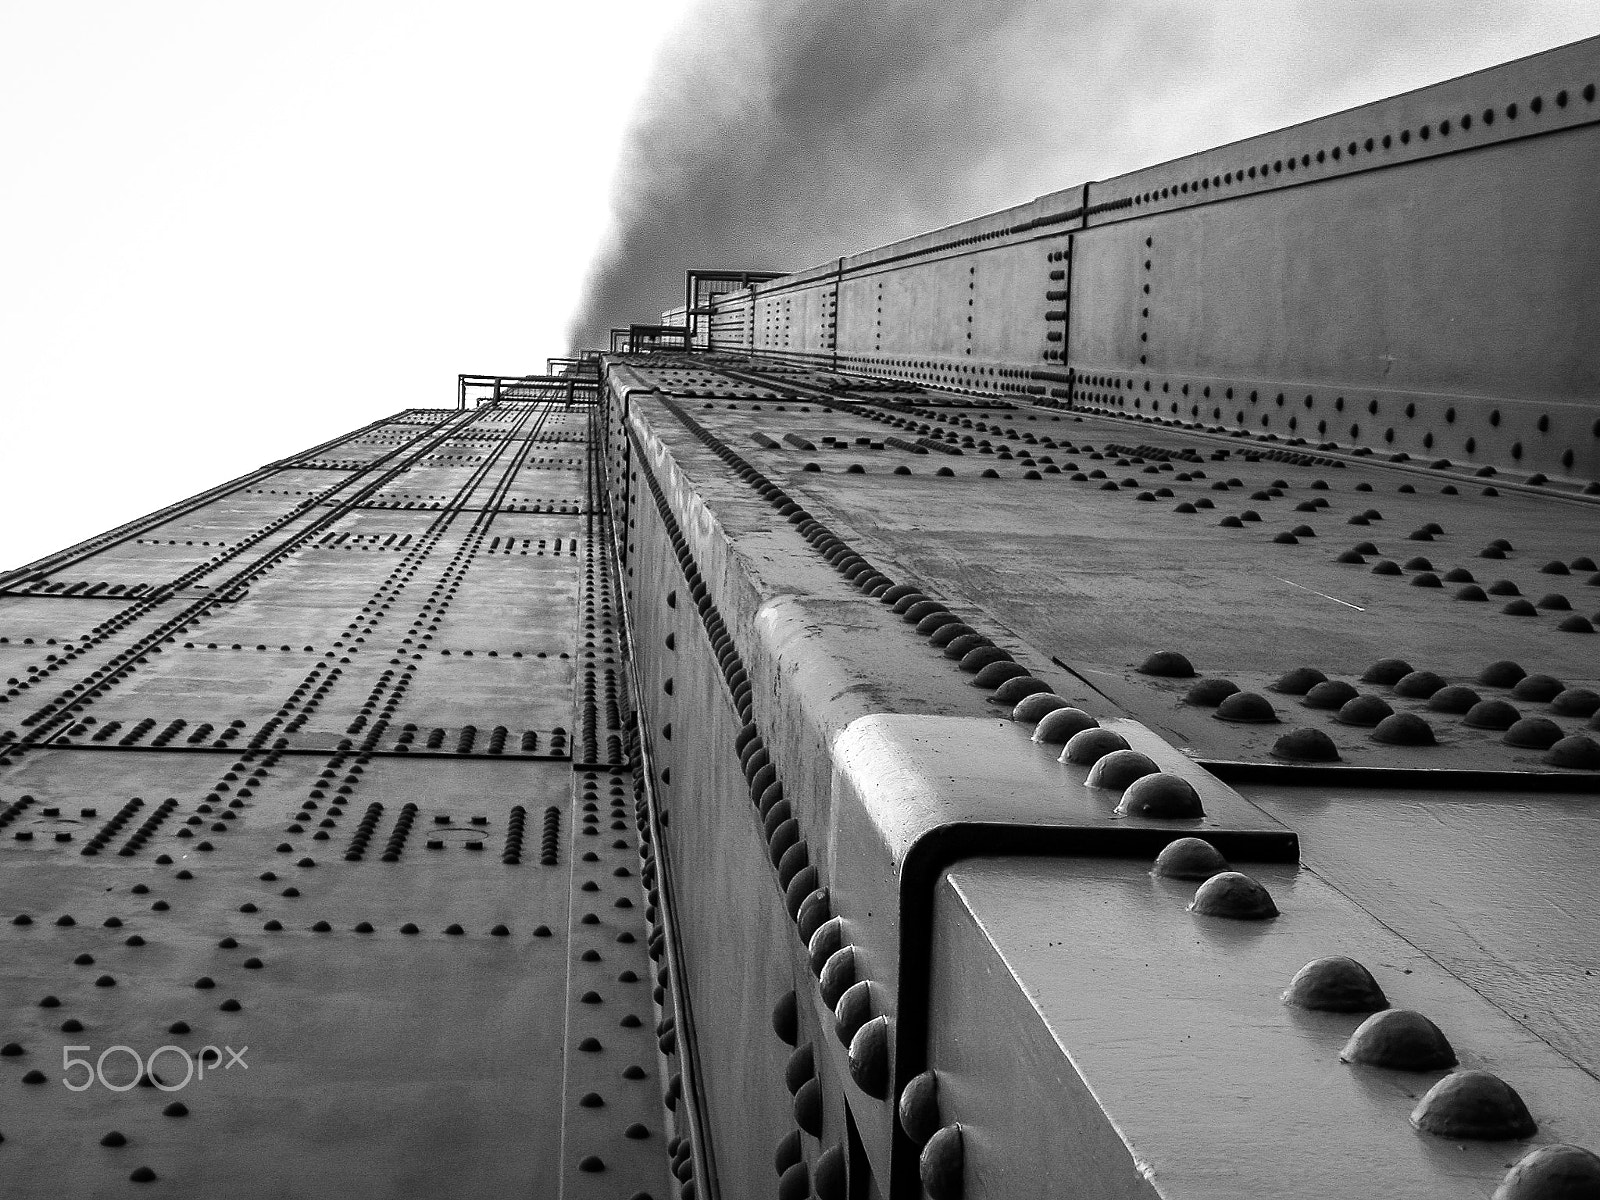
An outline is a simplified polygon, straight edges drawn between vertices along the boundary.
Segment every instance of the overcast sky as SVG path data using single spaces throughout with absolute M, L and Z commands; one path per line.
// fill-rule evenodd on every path
M 616 149 L 660 42 L 687 5 L 673 0 L 454 0 L 422 4 L 405 0 L 0 0 L 0 549 L 0 568 L 9 568 L 407 405 L 453 405 L 457 372 L 526 373 L 565 351 L 566 326 L 603 228 Z
M 704 79 L 717 124 L 679 123 L 668 155 L 698 181 L 721 169 L 712 142 L 750 97 L 741 88 L 773 85 L 789 109 L 822 87 L 794 78 L 819 62 L 832 79 L 860 79 L 873 108 L 839 113 L 853 93 L 829 82 L 821 119 L 841 128 L 923 128 L 908 115 L 940 78 L 974 127 L 1088 87 L 1092 106 L 1074 100 L 1083 138 L 1058 121 L 1032 126 L 1007 119 L 982 172 L 948 172 L 924 155 L 914 206 L 880 202 L 905 188 L 863 177 L 882 157 L 871 143 L 850 146 L 852 209 L 813 213 L 836 254 L 909 233 L 894 221 L 951 220 L 1600 32 L 1593 4 L 1564 0 L 1169 0 L 1163 3 L 1003 0 L 993 36 L 962 33 L 976 53 L 945 52 L 925 30 L 906 54 L 905 85 L 877 86 L 874 62 L 830 35 L 831 20 L 886 41 L 880 53 L 897 56 L 894 13 L 940 8 L 944 0 L 887 0 L 891 19 L 873 32 L 858 17 L 886 0 L 708 0 L 682 29 L 688 0 L 275 0 L 0 0 L 0 568 L 11 567 L 402 407 L 451 405 L 457 372 L 528 373 L 563 352 L 617 194 L 635 245 L 652 244 L 637 207 L 660 189 L 661 157 L 621 156 L 629 123 L 652 135 L 688 73 Z M 821 241 L 773 247 L 755 241 L 782 266 L 808 266 Z M 820 188 L 838 156 L 833 147 L 808 174 Z M 981 21 L 986 6 L 948 0 L 947 11 Z M 983 85 L 948 87 L 950 70 L 972 70 Z M 787 223 L 782 204 L 767 196 L 759 211 Z M 711 229 L 706 245 L 751 245 L 737 241 Z M 759 151 L 785 161 L 782 144 Z

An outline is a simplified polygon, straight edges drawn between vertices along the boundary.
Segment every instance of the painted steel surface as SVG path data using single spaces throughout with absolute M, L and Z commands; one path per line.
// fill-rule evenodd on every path
M 1033 202 L 716 298 L 707 317 L 711 348 L 757 353 L 774 361 L 849 370 L 980 394 L 998 394 L 1347 448 L 1356 446 L 1559 478 L 1578 488 L 1600 481 L 1599 367 L 1592 332 L 1600 320 L 1591 182 L 1600 164 L 1600 39 L 1593 39 L 1119 177 L 1067 188 Z
M 1539 1173 L 1598 1147 L 1592 802 L 1600 790 L 1600 480 L 1593 207 L 1599 40 L 1163 165 L 685 306 L 708 350 L 588 358 L 545 376 L 460 376 L 456 410 L 408 410 L 0 577 L 0 898 L 3 902 L 0 1189 L 11 1195 L 507 1195 L 862 1198 L 1414 1195 L 1552 1198 Z
M 0 605 L 0 652 L 10 676 L 0 712 L 0 902 L 4 909 L 0 1019 L 0 1192 L 7 1196 L 670 1195 L 693 1173 L 678 1096 L 674 1007 L 658 917 L 654 862 L 632 762 L 624 635 L 591 431 L 592 411 L 564 386 L 468 411 L 408 410 L 4 577 Z
M 612 502 L 637 640 L 636 671 L 685 959 L 716 1178 L 736 1194 L 954 1196 L 1139 1195 L 1488 1194 L 1529 1146 L 1586 1139 L 1600 1110 L 1587 1035 L 1595 914 L 1581 870 L 1558 889 L 1540 879 L 1555 842 L 1582 862 L 1600 770 L 1595 501 L 1569 492 L 1355 453 L 1306 449 L 724 354 L 609 359 L 605 395 Z M 1298 968 L 1328 955 L 1352 956 L 1379 974 L 1392 1003 L 1433 1016 L 1465 1067 L 1498 1073 L 1527 1101 L 1541 1130 L 1532 1142 L 1433 1141 L 1407 1118 L 1442 1070 L 1418 1076 L 1338 1060 L 1361 1016 L 1306 1013 L 1280 1000 Z M 1256 923 L 1216 916 L 1199 883 L 1151 876 L 1158 850 L 1197 835 L 1266 887 L 1277 915 Z M 1042 734 L 1035 692 L 1146 760 L 1158 787 L 1127 786 Z M 1198 811 L 1141 807 L 1135 795 L 1188 795 Z

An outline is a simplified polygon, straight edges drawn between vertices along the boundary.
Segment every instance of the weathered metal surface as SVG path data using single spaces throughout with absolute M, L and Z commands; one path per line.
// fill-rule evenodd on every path
M 1592 220 L 1598 42 L 1585 43 L 729 293 L 692 283 L 683 323 L 617 332 L 648 355 L 565 360 L 547 376 L 461 376 L 457 410 L 408 410 L 0 577 L 0 901 L 1 1175 L 7 1195 L 241 1194 L 888 1197 L 1486 1195 L 1531 1148 L 1596 1144 L 1592 798 L 1600 791 L 1600 545 Z M 1339 954 L 1361 961 L 1402 1017 L 1353 1037 L 1366 1012 L 1306 1010 L 1280 998 L 1302 965 Z M 1474 1087 L 1500 1097 L 1502 1141 L 1464 1135 L 1448 1097 Z M 1420 1073 L 1380 1065 L 1395 1024 L 1449 1042 Z M 84 1092 L 61 1053 L 109 1060 Z M 156 1050 L 158 1083 L 139 1088 L 130 1064 Z M 162 1092 L 210 1044 L 205 1076 Z M 711 353 L 663 352 L 707 336 Z
M 667 1168 L 680 1139 L 663 1106 L 678 1054 L 662 1030 L 674 1007 L 650 944 L 660 927 L 632 769 L 623 625 L 592 454 L 592 406 L 570 404 L 565 382 L 536 399 L 452 413 L 405 412 L 5 577 L 0 603 L 0 651 L 9 681 L 0 713 L 0 856 L 0 1040 L 8 1044 L 0 1087 L 0 1190 L 9 1195 L 473 1195 L 664 1196 L 678 1187 Z M 151 1065 L 155 1086 L 135 1086 L 134 1054 Z
M 1280 999 L 1290 979 L 1306 962 L 1336 952 L 1369 965 L 1393 1006 L 1423 1013 L 1444 1029 L 1463 1067 L 1491 1070 L 1512 1083 L 1541 1121 L 1541 1139 L 1586 1141 L 1600 1096 L 1594 1079 L 1349 901 L 1313 871 L 1280 865 L 1250 868 L 1272 893 L 1283 915 L 1271 922 L 1233 922 L 1186 911 L 1195 883 L 1151 878 L 1147 860 L 974 861 L 953 869 L 939 890 L 931 1047 L 945 1117 L 962 1119 L 973 1195 L 1248 1196 L 1407 1195 L 1474 1198 L 1487 1196 L 1520 1151 L 1495 1142 L 1448 1141 L 1419 1136 L 1406 1120 L 1419 1095 L 1446 1073 L 1401 1071 L 1340 1062 L 1340 1049 L 1367 1014 L 1306 1011 Z M 1011 1131 L 1020 1127 L 1037 1132 L 1025 1154 Z
M 732 293 L 710 304 L 711 349 L 752 351 L 791 365 L 852 370 L 980 394 L 1006 394 L 1347 447 L 1365 445 L 1589 483 L 1600 482 L 1600 435 L 1593 401 L 1600 372 L 1591 335 L 1600 313 L 1593 263 L 1597 253 L 1588 184 L 1600 158 L 1600 41 L 1594 39 L 1105 181 L 1076 185 L 1023 205 Z
M 1431 1146 L 1406 1121 L 1418 1095 L 1337 1061 L 1352 1020 L 1309 1028 L 1277 999 L 1304 962 L 1338 952 L 1407 978 L 1388 990 L 1449 1019 L 1465 1065 L 1499 1071 L 1542 1113 L 1539 1140 L 1582 1139 L 1600 1108 L 1589 1071 L 1587 975 L 1588 888 L 1578 883 L 1543 911 L 1536 880 L 1547 833 L 1587 848 L 1586 823 L 1569 820 L 1600 777 L 1428 702 L 1447 685 L 1509 700 L 1570 739 L 1593 738 L 1584 696 L 1600 678 L 1593 634 L 1581 631 L 1595 501 L 1567 492 L 1344 452 L 1317 452 L 1009 401 L 980 400 L 725 355 L 613 361 L 605 394 L 614 511 L 623 512 L 645 734 L 655 761 L 690 1000 L 703 1048 L 700 1082 L 713 1129 L 760 1128 L 769 1142 L 714 1137 L 715 1172 L 725 1188 L 758 1195 L 781 1169 L 830 1182 L 840 1162 L 852 1185 L 892 1195 L 1054 1195 L 1065 1182 L 1088 1195 L 1369 1194 L 1385 1178 L 1401 1191 L 1486 1195 L 1520 1150 Z M 994 699 L 1010 674 L 1049 689 L 1193 789 L 1205 816 L 1179 820 L 1127 811 L 1122 788 L 1100 788 Z M 1209 839 L 1278 897 L 1278 919 L 1234 936 L 1182 910 L 1197 885 L 1150 880 L 1156 850 L 1193 833 Z M 1478 815 L 1461 837 L 1479 848 L 1417 873 L 1441 789 Z M 1406 718 L 1379 728 L 1307 703 L 1305 666 Z M 1411 581 L 1459 569 L 1488 584 L 1503 576 L 1536 603 L 1528 616 Z M 940 1138 L 926 1156 L 896 1115 L 896 1101 L 929 1070 L 938 1080 Z M 1450 917 L 1480 893 L 1496 859 L 1506 916 L 1484 940 Z M 1297 759 L 1280 739 L 1295 728 L 1326 734 L 1333 760 Z M 957 664 L 937 631 L 956 620 L 984 658 Z M 1258 698 L 1226 705 L 1188 693 L 1203 675 Z M 1510 658 L 1544 685 L 1479 675 Z M 1162 675 L 1161 651 L 1188 657 L 1193 676 Z M 755 1019 L 776 1008 L 797 1050 Z M 1511 814 L 1549 804 L 1525 833 Z M 1544 948 L 1515 952 L 1519 929 Z M 1337 560 L 1366 539 L 1363 563 Z

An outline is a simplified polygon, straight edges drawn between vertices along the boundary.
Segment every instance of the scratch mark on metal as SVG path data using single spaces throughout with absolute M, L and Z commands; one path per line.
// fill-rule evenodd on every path
M 1312 593 L 1313 594 L 1351 608 L 1359 612 L 1365 612 L 1364 608 L 1330 595 L 1280 577 L 1272 577 L 1279 581 Z

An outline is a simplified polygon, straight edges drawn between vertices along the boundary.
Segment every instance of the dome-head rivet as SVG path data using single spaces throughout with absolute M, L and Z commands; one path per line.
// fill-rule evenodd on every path
M 1446 1069 L 1455 1065 L 1457 1061 L 1454 1050 L 1441 1030 L 1421 1014 L 1407 1010 L 1397 1009 L 1377 1012 L 1358 1026 L 1340 1053 L 1341 1061 L 1400 1070 L 1427 1071 Z
M 889 1082 L 890 1026 L 888 1017 L 879 1015 L 862 1025 L 850 1042 L 848 1062 L 851 1077 L 866 1094 L 877 1099 L 887 1098 Z
M 1176 839 L 1165 846 L 1156 858 L 1151 874 L 1166 878 L 1203 881 L 1230 869 L 1226 859 L 1212 844 L 1200 838 L 1187 837 Z
M 919 1160 L 919 1174 L 924 1189 L 930 1200 L 960 1200 L 964 1193 L 964 1149 L 962 1127 L 958 1124 L 952 1124 L 936 1131 L 924 1147 Z
M 1586 1197 L 1600 1196 L 1600 1157 L 1585 1148 L 1568 1144 L 1555 1144 L 1538 1148 L 1523 1158 L 1512 1167 L 1494 1194 L 1492 1200 L 1582 1200 Z
M 938 1080 L 935 1072 L 929 1069 L 914 1077 L 902 1091 L 898 1107 L 901 1127 L 910 1139 L 920 1147 L 925 1145 L 939 1129 Z
M 1448 1075 L 1433 1086 L 1413 1110 L 1410 1121 L 1418 1130 L 1442 1137 L 1479 1140 L 1507 1140 L 1531 1137 L 1537 1132 L 1537 1126 L 1521 1098 L 1511 1086 L 1490 1072 L 1468 1069 Z
M 1283 1002 L 1292 1006 L 1321 1011 L 1340 1012 L 1377 1012 L 1388 1008 L 1388 1000 L 1370 972 L 1359 962 L 1345 956 L 1330 956 L 1309 962 L 1296 973 L 1282 997 Z
M 1213 876 L 1200 886 L 1188 908 L 1196 914 L 1240 920 L 1262 920 L 1275 918 L 1280 914 L 1271 896 L 1265 887 L 1249 876 L 1235 871 L 1226 871 Z

